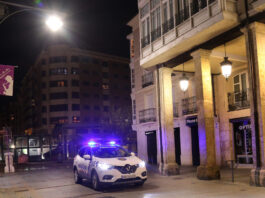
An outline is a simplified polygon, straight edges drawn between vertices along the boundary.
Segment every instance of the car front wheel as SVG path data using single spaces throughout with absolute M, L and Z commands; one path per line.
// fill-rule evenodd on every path
M 93 172 L 91 179 L 92 186 L 94 190 L 100 190 L 101 185 L 100 184 L 97 173 L 95 172 Z
M 76 168 L 74 171 L 74 179 L 76 184 L 81 184 L 82 182 L 82 178 L 79 176 L 78 171 Z

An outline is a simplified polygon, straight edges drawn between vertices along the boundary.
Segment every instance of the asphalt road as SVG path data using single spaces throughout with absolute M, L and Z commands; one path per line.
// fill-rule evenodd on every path
M 222 171 L 222 180 L 218 181 L 201 181 L 196 178 L 193 169 L 183 170 L 181 175 L 168 177 L 153 173 L 149 173 L 149 177 L 146 183 L 141 187 L 127 186 L 110 188 L 100 192 L 95 191 L 90 188 L 90 184 L 86 182 L 82 185 L 74 184 L 72 169 L 71 165 L 59 165 L 55 164 L 48 167 L 44 165 L 39 167 L 25 168 L 14 174 L 2 175 L 0 178 L 0 198 L 87 198 L 149 198 L 182 198 L 186 197 L 191 198 L 195 197 L 206 198 L 218 197 L 232 198 L 236 197 L 245 198 L 250 197 L 261 198 L 265 198 L 265 188 L 248 186 L 248 176 L 249 170 L 240 170 L 236 171 L 236 182 L 231 184 L 229 170 Z

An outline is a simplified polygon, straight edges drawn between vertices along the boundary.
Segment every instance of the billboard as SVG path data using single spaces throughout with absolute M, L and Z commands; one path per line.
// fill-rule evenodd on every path
M 13 96 L 13 92 L 14 76 L 14 66 L 0 65 L 0 95 L 9 96 Z

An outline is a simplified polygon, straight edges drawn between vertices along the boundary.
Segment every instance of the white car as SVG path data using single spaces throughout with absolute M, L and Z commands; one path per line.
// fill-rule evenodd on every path
M 78 154 L 74 159 L 73 167 L 75 183 L 81 183 L 84 178 L 91 182 L 92 186 L 95 190 L 99 190 L 101 187 L 111 185 L 128 184 L 143 185 L 147 178 L 147 172 L 145 162 L 136 157 L 134 153 L 129 154 L 126 150 L 112 142 L 105 144 L 98 144 L 94 142 L 89 142 L 88 146 L 81 148 Z

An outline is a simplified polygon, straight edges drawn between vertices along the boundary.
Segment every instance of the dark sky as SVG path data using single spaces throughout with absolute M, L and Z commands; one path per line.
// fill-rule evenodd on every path
M 54 43 L 67 42 L 79 47 L 125 57 L 129 57 L 129 43 L 126 39 L 126 35 L 130 33 L 131 29 L 125 25 L 131 18 L 137 14 L 137 0 L 9 0 L 9 2 L 22 3 L 28 5 L 32 5 L 39 6 L 34 2 L 41 2 L 45 8 L 50 9 L 59 10 L 67 14 L 67 18 L 65 20 L 64 31 L 57 34 L 49 32 L 45 26 L 44 21 L 44 15 L 39 12 L 23 12 L 9 18 L 0 25 L 0 64 L 15 65 L 20 66 L 15 75 L 16 84 L 18 84 L 28 67 L 34 63 L 37 55 L 46 46 Z M 5 104 L 15 98 L 13 97 L 0 97 L 1 104 Z M 16 9 L 11 7 L 10 12 Z

